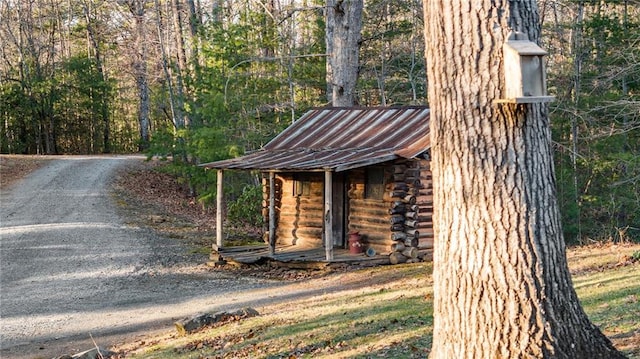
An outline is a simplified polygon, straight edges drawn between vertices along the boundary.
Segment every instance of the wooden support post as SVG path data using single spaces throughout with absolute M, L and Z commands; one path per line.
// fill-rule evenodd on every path
M 333 205 L 333 184 L 332 171 L 326 169 L 325 174 L 325 180 L 324 187 L 325 191 L 324 195 L 325 199 L 324 208 L 324 229 L 325 241 L 326 261 L 333 261 L 333 215 L 332 211 Z
M 218 248 L 223 248 L 223 200 L 224 196 L 223 189 L 223 170 L 218 168 L 217 173 L 217 181 L 216 204 L 216 244 Z
M 276 222 L 275 199 L 275 172 L 269 172 L 269 251 L 271 256 L 275 255 L 276 235 Z

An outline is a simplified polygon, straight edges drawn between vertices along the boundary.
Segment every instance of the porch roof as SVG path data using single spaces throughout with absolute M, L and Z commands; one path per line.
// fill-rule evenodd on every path
M 420 106 L 409 107 L 378 107 L 374 108 L 354 107 L 346 108 L 334 107 L 318 108 L 310 110 L 258 151 L 236 158 L 203 164 L 203 167 L 214 169 L 229 169 L 275 171 L 314 171 L 327 170 L 340 171 L 367 166 L 399 158 L 413 158 L 419 156 L 430 147 L 429 132 L 429 108 Z

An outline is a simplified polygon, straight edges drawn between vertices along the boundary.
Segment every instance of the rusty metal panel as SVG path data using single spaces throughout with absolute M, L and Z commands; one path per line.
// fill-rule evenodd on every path
M 309 111 L 258 151 L 238 158 L 204 164 L 205 168 L 229 169 L 292 171 L 334 170 L 338 171 L 361 167 L 402 157 L 411 158 L 419 155 L 430 147 L 429 134 L 429 109 L 424 107 L 370 108 L 328 108 L 313 109 Z

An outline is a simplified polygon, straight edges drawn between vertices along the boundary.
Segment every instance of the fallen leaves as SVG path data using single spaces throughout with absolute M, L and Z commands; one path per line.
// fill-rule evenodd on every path
M 0 155 L 0 188 L 6 188 L 17 181 L 40 167 L 50 160 L 50 157 L 23 155 Z

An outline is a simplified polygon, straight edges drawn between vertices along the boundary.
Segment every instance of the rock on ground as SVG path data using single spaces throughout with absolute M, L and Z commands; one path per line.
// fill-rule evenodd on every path
M 235 320 L 258 316 L 259 312 L 252 308 L 244 308 L 233 311 L 223 311 L 215 313 L 209 313 L 199 314 L 190 318 L 179 321 L 175 323 L 176 330 L 181 335 L 189 334 L 209 325 L 222 322 L 224 321 Z

